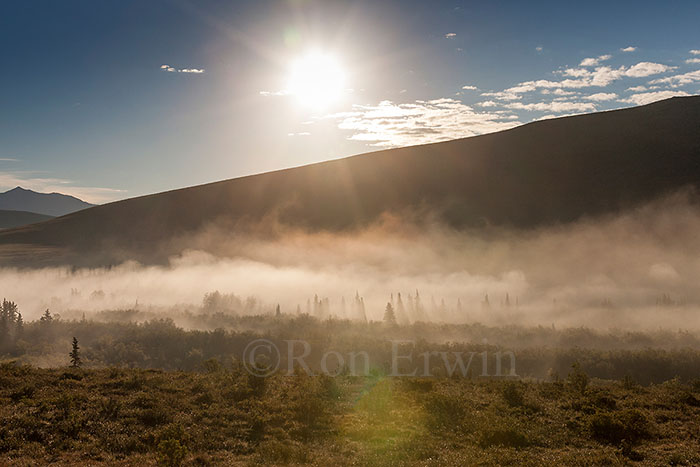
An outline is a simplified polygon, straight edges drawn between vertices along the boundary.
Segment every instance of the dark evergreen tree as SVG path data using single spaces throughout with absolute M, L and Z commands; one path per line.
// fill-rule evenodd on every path
M 46 310 L 40 319 L 40 322 L 47 323 L 48 323 L 52 322 L 54 318 L 53 317 L 50 312 L 49 309 L 46 309 Z
M 386 324 L 393 325 L 391 326 L 396 325 L 396 318 L 395 314 L 394 309 L 390 302 L 387 302 L 387 304 L 384 315 L 383 319 Z
M 73 337 L 72 345 L 72 349 L 69 354 L 71 361 L 71 366 L 74 368 L 79 368 L 82 364 L 80 355 L 78 341 L 76 337 Z

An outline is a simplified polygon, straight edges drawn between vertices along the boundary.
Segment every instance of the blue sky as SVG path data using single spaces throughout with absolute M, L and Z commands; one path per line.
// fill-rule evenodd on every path
M 700 94 L 700 2 L 572 2 L 366 1 L 298 0 L 272 1 L 146 1 L 4 0 L 0 5 L 0 190 L 20 185 L 37 190 L 70 193 L 96 203 L 335 158 L 383 148 L 443 140 L 495 131 L 538 119 L 638 105 L 674 95 Z M 327 106 L 308 105 L 290 87 L 290 71 L 311 51 L 324 54 L 342 71 L 342 83 Z

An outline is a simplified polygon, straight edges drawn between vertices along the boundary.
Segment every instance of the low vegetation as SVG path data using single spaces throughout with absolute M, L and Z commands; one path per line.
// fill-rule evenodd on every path
M 606 348 L 526 345 L 524 336 L 514 351 L 516 376 L 510 376 L 511 362 L 505 358 L 500 376 L 493 376 L 494 361 L 487 359 L 489 374 L 484 376 L 482 354 L 508 353 L 505 336 L 554 333 L 547 328 L 525 329 L 454 326 L 451 332 L 476 333 L 479 328 L 490 335 L 493 343 L 437 340 L 442 324 L 419 323 L 409 326 L 378 322 L 363 323 L 287 315 L 236 317 L 228 329 L 186 330 L 168 320 L 156 319 L 140 323 L 61 319 L 47 311 L 40 320 L 24 322 L 13 303 L 5 302 L 0 367 L 0 465 L 274 465 L 297 464 L 330 465 L 625 465 L 631 463 L 654 465 L 698 465 L 700 461 L 700 353 L 695 346 L 669 346 L 665 348 Z M 243 357 L 246 344 L 263 336 L 284 350 L 287 339 L 305 339 L 312 350 L 307 359 L 313 376 L 297 364 L 290 374 L 283 366 L 265 378 L 248 373 Z M 412 340 L 400 352 L 435 353 L 424 363 L 434 377 L 391 377 L 392 339 Z M 338 365 L 330 375 L 319 371 L 319 355 L 330 350 L 345 354 L 352 350 L 366 350 L 371 357 L 367 371 L 351 372 L 347 365 Z M 441 354 L 478 352 L 467 372 L 442 370 Z M 678 342 L 696 339 L 690 334 L 678 334 Z M 595 332 L 590 339 L 606 339 Z M 559 339 L 573 331 L 561 330 Z
M 38 369 L 5 362 L 0 369 L 0 464 L 173 465 L 268 464 L 308 463 L 319 465 L 423 465 L 516 464 L 619 465 L 636 462 L 652 465 L 697 465 L 700 460 L 697 434 L 700 429 L 700 384 L 683 384 L 675 380 L 658 385 L 627 387 L 621 382 L 594 380 L 583 390 L 571 380 L 553 382 L 482 380 L 459 378 L 389 378 L 377 373 L 367 377 L 308 375 L 300 371 L 291 376 L 256 378 L 237 368 L 210 365 L 208 371 L 190 372 L 113 368 L 95 369 Z

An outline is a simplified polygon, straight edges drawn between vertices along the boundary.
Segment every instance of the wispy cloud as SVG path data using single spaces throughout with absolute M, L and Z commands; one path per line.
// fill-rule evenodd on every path
M 259 94 L 265 97 L 280 96 L 285 96 L 289 94 L 289 91 L 285 90 L 279 90 L 277 91 L 260 91 Z
M 643 105 L 647 104 L 672 97 L 681 96 L 688 96 L 691 94 L 681 91 L 666 90 L 662 91 L 657 91 L 641 93 L 634 94 L 625 99 L 621 100 L 621 102 L 632 103 L 638 105 Z
M 525 104 L 520 102 L 505 104 L 504 107 L 515 110 L 537 111 L 552 112 L 584 112 L 595 111 L 596 107 L 593 103 L 564 101 L 555 101 L 551 102 L 538 102 Z
M 481 93 L 482 96 L 487 97 L 491 97 L 496 99 L 501 100 L 509 101 L 522 99 L 522 95 L 519 94 L 510 90 L 505 91 L 491 92 L 485 92 Z
M 688 96 L 688 91 L 677 89 L 684 85 L 700 82 L 700 70 L 681 74 L 672 74 L 679 67 L 650 61 L 640 61 L 631 65 L 615 65 L 610 54 L 581 60 L 579 66 L 552 70 L 553 78 L 524 81 L 505 89 L 486 90 L 479 93 L 485 100 L 468 105 L 459 100 L 448 98 L 402 103 L 383 101 L 376 105 L 354 105 L 351 111 L 333 114 L 325 117 L 336 121 L 338 128 L 352 132 L 349 139 L 366 142 L 372 146 L 393 147 L 435 142 L 481 134 L 511 128 L 521 122 L 565 116 L 619 107 L 626 103 L 640 105 L 675 96 Z M 479 87 L 467 83 L 456 94 L 463 97 L 465 90 L 478 91 Z M 625 82 L 656 78 L 643 84 L 633 82 L 624 87 Z M 630 46 L 620 50 L 624 52 L 636 51 L 635 47 Z M 280 93 L 262 91 L 261 95 L 280 95 Z M 609 88 L 612 84 L 622 82 L 618 87 Z
M 367 142 L 374 146 L 387 147 L 396 147 L 436 142 L 493 132 L 513 127 L 519 124 L 515 115 L 477 111 L 457 100 L 449 98 L 427 101 L 417 101 L 410 103 L 396 103 L 384 100 L 377 105 L 354 105 L 353 111 L 333 114 L 326 117 L 337 121 L 340 129 L 352 132 L 349 139 Z
M 454 38 L 458 35 L 456 33 L 452 32 L 445 34 L 444 38 L 450 39 Z
M 689 64 L 696 64 L 700 63 L 700 58 L 690 58 L 684 61 L 686 62 L 684 63 Z
M 646 77 L 674 70 L 677 67 L 651 62 L 640 62 L 630 67 L 621 66 L 617 68 L 606 66 L 599 66 L 592 70 L 585 68 L 570 68 L 557 72 L 567 78 L 560 80 L 546 80 L 546 79 L 522 82 L 516 86 L 506 89 L 504 93 L 521 93 L 530 92 L 538 89 L 553 89 L 557 88 L 572 89 L 577 89 L 591 87 L 605 87 L 620 79 Z
M 700 81 L 700 70 L 696 70 L 691 72 L 690 72 L 657 79 L 650 81 L 650 84 L 662 84 L 669 85 L 672 87 L 678 87 L 684 85 L 695 83 Z
M 0 191 L 5 191 L 19 186 L 39 192 L 51 193 L 55 192 L 74 196 L 91 203 L 98 204 L 116 200 L 124 197 L 126 190 L 115 189 L 111 188 L 79 186 L 72 181 L 64 179 L 49 177 L 43 177 L 40 173 L 27 171 L 6 171 L 0 173 Z
M 690 50 L 689 53 L 693 55 L 700 55 L 700 50 L 696 49 L 692 49 L 694 50 Z
M 205 72 L 205 69 L 191 68 L 185 68 L 179 69 L 166 64 L 160 65 L 160 70 L 167 72 L 174 73 L 186 73 L 201 74 Z
M 0 158 L 0 162 L 18 162 L 19 160 L 20 159 L 12 158 Z
M 583 99 L 592 101 L 597 102 L 602 102 L 617 99 L 618 95 L 614 93 L 595 93 L 595 94 L 584 96 Z
M 606 61 L 612 58 L 612 55 L 602 55 L 596 58 L 586 58 L 581 61 L 579 66 L 585 67 L 598 66 L 601 62 Z
M 666 65 L 657 63 L 649 62 L 641 62 L 631 67 L 625 72 L 625 76 L 630 77 L 646 77 L 674 70 L 676 67 Z

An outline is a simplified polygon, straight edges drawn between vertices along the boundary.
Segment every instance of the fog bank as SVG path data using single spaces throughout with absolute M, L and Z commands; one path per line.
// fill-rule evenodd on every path
M 471 231 L 455 231 L 436 223 L 424 222 L 419 226 L 391 216 L 368 228 L 351 234 L 310 233 L 278 228 L 273 236 L 235 235 L 213 225 L 193 238 L 181 239 L 189 248 L 165 266 L 143 266 L 130 262 L 110 269 L 84 269 L 52 268 L 33 270 L 0 269 L 0 294 L 18 303 L 26 319 L 34 319 L 48 307 L 55 313 L 92 312 L 108 309 L 194 309 L 202 306 L 204 295 L 215 290 L 225 295 L 213 307 L 236 313 L 272 313 L 278 303 L 283 313 L 308 312 L 312 314 L 363 319 L 361 304 L 368 319 L 381 320 L 387 303 L 392 300 L 400 321 L 432 320 L 436 321 L 558 325 L 603 328 L 700 328 L 700 288 L 696 287 L 700 272 L 700 209 L 691 194 L 682 193 L 620 215 L 531 231 L 512 231 L 487 227 Z

